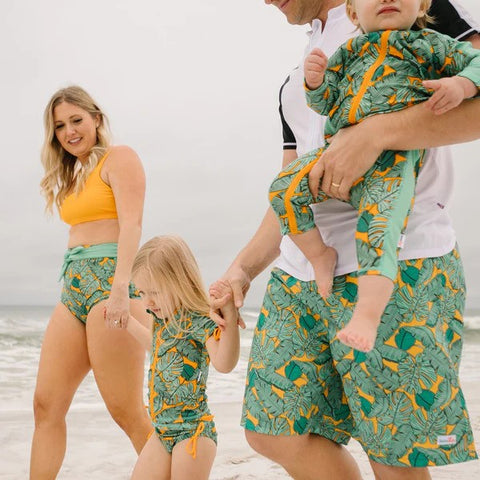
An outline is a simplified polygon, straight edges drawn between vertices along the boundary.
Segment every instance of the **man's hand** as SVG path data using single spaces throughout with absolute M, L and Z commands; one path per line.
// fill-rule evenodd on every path
M 227 283 L 231 290 L 235 307 L 239 308 L 243 306 L 244 298 L 250 286 L 251 279 L 246 272 L 240 267 L 232 265 L 222 278 L 218 281 L 212 284 L 209 290 L 211 308 L 210 317 L 220 326 L 225 326 L 224 318 L 219 315 L 218 311 L 224 301 L 228 301 L 230 297 L 222 299 L 217 298 L 220 291 L 219 283 Z M 241 328 L 245 328 L 247 326 L 239 314 L 238 323 Z
M 376 140 L 381 135 L 379 131 L 375 131 L 377 127 L 377 122 L 381 121 L 381 115 L 377 115 L 368 118 L 356 125 L 341 130 L 334 136 L 330 138 L 331 142 L 309 174 L 309 187 L 312 194 L 316 199 L 321 179 L 321 189 L 330 197 L 348 201 L 350 190 L 355 181 L 362 177 L 373 165 L 382 152 L 382 148 L 377 144 Z

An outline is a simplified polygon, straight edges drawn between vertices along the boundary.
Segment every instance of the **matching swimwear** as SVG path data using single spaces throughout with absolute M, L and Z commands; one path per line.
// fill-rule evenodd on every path
M 420 31 L 388 31 L 367 33 L 349 40 L 329 59 L 324 81 L 318 89 L 306 92 L 309 106 L 319 114 L 329 115 L 325 128 L 326 140 L 344 127 L 358 123 L 367 116 L 399 110 L 427 99 L 430 95 L 421 80 L 457 75 L 468 78 L 480 88 L 480 51 L 473 48 L 469 42 L 459 42 L 431 30 L 425 29 Z M 395 281 L 397 273 L 397 249 L 412 206 L 417 175 L 423 159 L 423 151 L 385 151 L 377 160 L 375 164 L 352 188 L 350 202 L 358 211 L 357 231 L 355 236 L 360 275 L 383 275 Z M 317 198 L 313 198 L 308 187 L 308 174 L 328 146 L 303 155 L 284 168 L 270 186 L 270 202 L 280 221 L 282 234 L 298 234 L 315 228 L 314 215 L 309 205 L 325 201 L 329 198 L 321 191 Z
M 87 178 L 84 187 L 80 193 L 72 193 L 65 198 L 60 209 L 60 217 L 66 223 L 72 226 L 76 225 L 80 223 L 106 219 L 117 219 L 118 217 L 114 195 L 111 188 L 101 177 L 101 170 L 110 152 L 107 151 Z
M 349 323 L 357 297 L 358 272 L 335 277 L 332 293 L 326 300 L 318 295 L 315 281 L 299 281 L 276 267 L 272 273 L 254 334 L 247 375 L 242 420 L 242 426 L 248 430 L 270 435 L 298 435 L 311 433 L 320 435 L 338 443 L 346 444 L 351 437 L 358 440 L 371 460 L 385 465 L 422 467 L 461 462 L 477 459 L 470 423 L 458 377 L 459 364 L 462 348 L 463 314 L 465 291 L 462 263 L 455 249 L 444 257 L 400 261 L 394 291 L 381 321 L 374 350 L 367 354 L 350 349 L 336 338 L 337 332 Z
M 68 249 L 66 253 L 61 275 L 63 282 L 61 301 L 78 320 L 85 324 L 90 310 L 98 303 L 109 298 L 116 268 L 117 243 L 107 243 L 88 246 L 80 246 Z M 129 289 L 129 298 L 140 298 L 134 285 L 130 282 Z
M 60 277 L 64 281 L 60 300 L 78 320 L 85 324 L 89 313 L 93 306 L 109 297 L 115 273 L 117 252 L 117 243 L 106 243 L 102 244 L 79 246 L 68 249 L 65 255 Z M 63 202 L 60 211 L 61 219 L 72 226 L 83 222 L 87 222 L 104 219 L 118 219 L 113 191 L 101 178 L 101 169 L 110 152 L 106 152 L 87 179 L 84 187 L 79 194 L 73 193 L 67 196 Z M 129 298 L 135 298 L 139 297 L 133 284 L 129 284 Z
M 206 385 L 210 360 L 205 344 L 209 337 L 219 338 L 220 330 L 210 318 L 195 312 L 190 312 L 190 316 L 183 319 L 181 324 L 186 332 L 176 332 L 174 326 L 170 327 L 167 322 L 154 316 L 154 322 L 151 361 L 148 377 L 149 403 L 149 410 L 156 434 L 168 452 L 171 453 L 175 445 L 185 439 L 190 439 L 187 448 L 195 459 L 196 453 L 196 441 L 199 436 L 209 437 L 217 444 L 217 435 L 213 417 L 207 405 Z

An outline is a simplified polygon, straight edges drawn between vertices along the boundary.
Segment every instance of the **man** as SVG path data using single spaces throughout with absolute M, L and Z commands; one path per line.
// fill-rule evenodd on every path
M 310 188 L 317 189 L 320 177 L 323 190 L 332 197 L 346 199 L 353 182 L 367 171 L 382 151 L 430 148 L 418 180 L 415 208 L 412 213 L 400 257 L 397 285 L 381 324 L 376 348 L 368 356 L 342 346 L 334 336 L 349 321 L 356 296 L 356 261 L 354 245 L 355 211 L 345 203 L 332 200 L 313 212 L 326 242 L 337 250 L 338 258 L 333 294 L 324 302 L 316 292 L 312 268 L 288 238 L 281 239 L 277 221 L 270 209 L 253 238 L 239 254 L 224 276 L 232 286 L 237 306 L 241 306 L 251 281 L 280 254 L 270 280 L 253 339 L 242 421 L 248 442 L 258 452 L 283 466 L 296 479 L 356 480 L 361 478 L 358 467 L 343 446 L 353 436 L 358 439 L 368 455 L 377 480 L 430 480 L 427 467 L 476 459 L 470 425 L 458 380 L 458 362 L 461 350 L 461 328 L 465 292 L 461 264 L 455 248 L 455 235 L 445 210 L 451 194 L 451 162 L 448 149 L 432 147 L 480 138 L 480 100 L 474 99 L 444 115 L 436 116 L 423 104 L 395 113 L 373 117 L 338 134 L 310 175 Z M 343 0 L 264 0 L 280 9 L 291 24 L 313 26 L 305 54 L 318 45 L 329 57 L 356 29 L 347 18 Z M 284 167 L 299 155 L 322 146 L 324 119 L 306 107 L 303 88 L 303 64 L 302 60 L 282 87 L 280 111 L 284 130 Z M 480 46 L 479 29 L 454 1 L 434 0 L 432 11 L 439 31 Z M 401 3 L 401 0 L 378 0 L 379 3 Z

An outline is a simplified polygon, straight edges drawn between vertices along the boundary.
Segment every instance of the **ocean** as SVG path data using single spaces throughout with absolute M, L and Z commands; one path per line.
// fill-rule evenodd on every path
M 52 307 L 43 307 L 1 306 L 0 314 L 0 412 L 16 412 L 31 411 L 38 363 L 43 335 L 47 325 Z M 255 312 L 245 312 L 244 317 L 248 326 L 246 330 L 242 331 L 241 340 L 241 359 L 233 372 L 227 375 L 217 373 L 214 368 L 210 368 L 208 389 L 210 402 L 220 403 L 225 402 L 240 401 L 243 395 L 244 382 L 252 333 L 256 317 Z M 103 402 L 97 388 L 91 371 L 78 389 L 71 407 L 72 410 L 95 410 L 103 407 Z M 148 369 L 148 354 L 145 368 Z
M 38 362 L 42 339 L 52 308 L 43 306 L 39 307 L 1 306 L 0 311 L 0 403 L 2 412 L 24 412 L 31 411 Z M 210 368 L 208 387 L 209 402 L 220 403 L 236 402 L 242 399 L 250 345 L 257 314 L 255 311 L 244 311 L 243 316 L 247 324 L 247 329 L 241 332 L 241 355 L 239 363 L 232 373 L 227 375 L 216 372 L 214 368 Z M 480 371 L 478 364 L 480 345 L 480 312 L 473 312 L 466 316 L 464 352 L 461 367 L 461 377 L 465 380 L 480 382 Z M 72 410 L 95 410 L 103 407 L 103 402 L 97 389 L 91 372 L 78 389 L 71 407 Z

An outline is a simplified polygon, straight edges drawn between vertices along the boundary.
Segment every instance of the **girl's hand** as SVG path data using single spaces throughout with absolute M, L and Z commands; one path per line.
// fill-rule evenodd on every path
M 478 92 L 476 85 L 467 78 L 458 76 L 442 78 L 437 80 L 427 80 L 422 82 L 425 87 L 434 91 L 433 95 L 425 103 L 425 107 L 431 110 L 434 114 L 439 115 L 443 114 L 459 105 L 465 98 L 469 98 L 475 96 Z
M 210 317 L 218 324 L 221 329 L 224 329 L 227 323 L 224 317 L 237 318 L 237 323 L 241 328 L 245 328 L 245 323 L 239 314 L 238 310 L 233 301 L 233 291 L 229 284 L 226 281 L 218 280 L 212 284 L 209 289 L 209 298 L 211 307 L 210 312 Z
M 110 296 L 106 302 L 104 309 L 104 318 L 108 327 L 111 328 L 119 328 L 124 329 L 127 327 L 130 314 L 129 307 L 129 301 L 128 288 L 126 292 L 120 292 L 112 288 Z
M 325 71 L 327 67 L 328 58 L 322 50 L 318 48 L 314 48 L 306 58 L 304 65 L 304 70 L 305 80 L 307 87 L 311 90 L 315 90 L 323 83 Z

